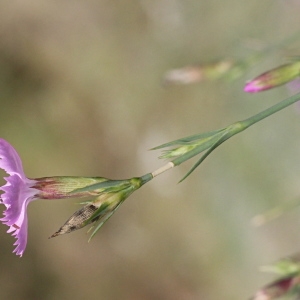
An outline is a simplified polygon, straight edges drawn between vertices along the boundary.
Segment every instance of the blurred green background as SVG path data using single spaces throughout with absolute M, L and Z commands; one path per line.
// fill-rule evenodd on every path
M 247 117 L 287 97 L 289 91 L 284 87 L 256 95 L 245 94 L 242 90 L 245 80 L 282 63 L 286 55 L 298 54 L 296 44 L 274 52 L 234 82 L 215 81 L 183 86 L 163 86 L 162 79 L 166 71 L 195 63 L 205 63 L 224 58 L 241 59 L 256 51 L 255 45 L 267 46 L 287 37 L 299 28 L 299 2 L 290 0 L 242 1 L 238 0 L 220 1 L 171 0 L 111 1 L 98 0 L 74 1 L 5 1 L 0 1 L 0 136 L 10 142 L 21 155 L 26 175 L 32 178 L 57 175 L 96 176 L 119 179 L 142 175 L 162 166 L 164 162 L 157 159 L 160 151 L 147 151 L 152 147 L 184 136 L 220 128 Z M 260 228 L 251 225 L 251 220 L 255 215 L 283 202 L 299 197 L 300 152 L 299 109 L 293 106 L 253 127 L 223 144 L 184 183 L 176 184 L 193 163 L 189 162 L 158 177 L 131 196 L 88 244 L 87 228 L 68 235 L 47 240 L 79 207 L 76 199 L 57 201 L 37 201 L 29 205 L 29 234 L 27 250 L 21 259 L 12 254 L 14 239 L 6 233 L 7 226 L 0 226 L 0 299 L 65 299 L 186 300 L 247 299 L 272 276 L 258 272 L 258 268 L 299 250 L 300 211 L 296 210 Z

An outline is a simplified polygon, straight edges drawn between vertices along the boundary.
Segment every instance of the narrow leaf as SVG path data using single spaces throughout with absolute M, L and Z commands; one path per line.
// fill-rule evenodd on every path
M 231 136 L 231 135 L 227 134 L 222 135 L 216 142 L 216 143 L 207 150 L 196 163 L 186 174 L 179 182 L 180 183 L 188 177 L 209 155 L 211 153 L 219 146 Z
M 172 146 L 177 145 L 184 145 L 189 144 L 194 141 L 197 140 L 210 137 L 224 130 L 225 129 L 221 129 L 213 131 L 212 131 L 200 134 L 197 134 L 182 138 L 157 146 L 149 150 L 156 150 Z

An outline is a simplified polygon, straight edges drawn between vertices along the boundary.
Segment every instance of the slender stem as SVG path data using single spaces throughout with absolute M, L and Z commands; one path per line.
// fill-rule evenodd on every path
M 264 110 L 253 116 L 242 121 L 237 122 L 232 124 L 217 132 L 214 137 L 211 138 L 211 142 L 205 148 L 195 147 L 193 150 L 189 151 L 182 155 L 172 160 L 173 165 L 177 166 L 204 151 L 208 150 L 200 161 L 197 166 L 215 149 L 224 142 L 231 137 L 243 131 L 252 125 L 291 105 L 296 102 L 300 100 L 300 93 L 292 96 L 274 105 L 269 108 Z M 156 176 L 161 173 L 159 168 L 157 175 L 154 171 L 153 174 Z M 163 171 L 163 172 L 169 169 L 170 167 Z
M 286 99 L 259 113 L 255 115 L 240 122 L 241 123 L 247 128 L 252 125 L 264 119 L 281 110 L 300 100 L 300 93 L 298 93 Z
M 141 185 L 143 185 L 153 179 L 153 177 L 152 173 L 148 173 L 146 174 L 141 177 Z
M 141 179 L 142 183 L 140 184 L 143 185 L 151 180 L 155 177 L 161 174 L 174 167 L 175 166 L 173 162 L 168 162 L 167 164 L 159 168 L 151 173 L 148 173 L 142 176 Z
M 153 177 L 153 178 L 172 168 L 175 166 L 173 162 L 168 162 L 167 164 L 160 168 L 156 170 L 151 173 Z

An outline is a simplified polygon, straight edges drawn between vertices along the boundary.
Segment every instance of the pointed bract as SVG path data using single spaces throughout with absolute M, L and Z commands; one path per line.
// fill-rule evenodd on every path
M 106 188 L 102 187 L 101 191 L 98 197 L 93 201 L 88 202 L 84 207 L 77 211 L 66 221 L 64 225 L 60 227 L 58 231 L 53 234 L 50 238 L 60 235 L 64 234 L 69 233 L 82 228 L 89 224 L 94 223 L 99 223 L 96 227 L 91 236 L 92 237 L 117 209 L 131 193 L 140 188 L 146 181 L 143 181 L 143 178 L 132 178 L 128 180 L 108 180 Z M 99 185 L 95 185 L 95 187 L 99 188 Z

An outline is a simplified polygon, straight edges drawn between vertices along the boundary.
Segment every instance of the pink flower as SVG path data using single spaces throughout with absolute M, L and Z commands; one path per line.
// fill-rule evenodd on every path
M 87 205 L 75 213 L 52 237 L 73 231 L 95 222 L 100 222 L 94 231 L 92 237 L 120 205 L 131 193 L 153 178 L 152 174 L 147 174 L 140 178 L 132 178 L 128 180 L 111 180 L 101 177 L 81 177 L 59 176 L 30 179 L 25 176 L 22 165 L 21 159 L 15 149 L 7 142 L 0 138 L 0 169 L 3 169 L 9 176 L 5 178 L 6 184 L 0 188 L 4 193 L 0 194 L 0 203 L 5 205 L 4 217 L 0 219 L 3 224 L 9 226 L 8 233 L 12 233 L 12 236 L 16 237 L 15 248 L 13 252 L 20 256 L 22 256 L 27 244 L 27 206 L 31 201 L 40 199 L 47 200 L 72 198 L 97 197 L 94 201 L 87 202 Z
M 51 237 L 68 233 L 81 228 L 89 224 L 93 225 L 98 224 L 90 237 L 92 237 L 111 216 L 130 194 L 152 179 L 153 175 L 149 173 L 141 177 L 136 177 L 125 180 L 111 180 L 101 177 L 89 177 L 59 176 L 30 179 L 25 176 L 22 165 L 21 159 L 15 149 L 6 141 L 0 138 L 0 169 L 3 169 L 9 176 L 5 177 L 6 184 L 0 187 L 0 191 L 4 191 L 0 196 L 0 203 L 5 205 L 4 217 L 0 219 L 1 222 L 9 227 L 7 232 L 12 234 L 16 239 L 14 252 L 17 255 L 22 256 L 25 250 L 27 242 L 27 207 L 30 202 L 34 200 L 48 200 L 74 198 L 95 197 L 95 200 L 86 202 L 86 205 L 80 210 L 75 212 L 61 228 L 54 234 Z
M 16 151 L 9 143 L 2 139 L 0 139 L 0 168 L 4 170 L 9 176 L 5 178 L 6 184 L 0 188 L 4 192 L 0 196 L 1 203 L 5 205 L 6 209 L 4 212 L 4 217 L 0 219 L 4 225 L 10 226 L 7 232 L 12 234 L 12 236 L 16 237 L 16 241 L 14 244 L 16 247 L 13 252 L 20 256 L 22 256 L 27 244 L 27 205 L 32 201 L 37 199 L 36 196 L 39 191 L 33 188 L 36 182 L 35 180 L 31 180 L 26 177 L 23 170 L 21 159 Z

